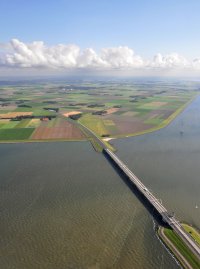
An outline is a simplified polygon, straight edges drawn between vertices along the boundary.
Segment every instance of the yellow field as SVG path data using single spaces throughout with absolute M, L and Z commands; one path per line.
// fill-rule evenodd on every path
M 62 115 L 66 117 L 67 117 L 75 115 L 82 114 L 82 112 L 78 111 L 69 111 L 71 112 L 67 112 Z
M 39 126 L 41 122 L 40 119 L 31 119 L 29 123 L 28 122 L 27 127 L 31 127 L 35 128 Z
M 189 225 L 185 224 L 182 224 L 183 227 L 185 231 L 186 231 L 192 236 L 190 237 L 194 237 L 193 238 L 200 246 L 200 233 L 194 228 Z
M 142 106 L 145 108 L 154 108 L 155 107 L 156 108 L 161 107 L 167 104 L 167 102 L 163 102 L 156 101 L 148 103 L 147 103 L 144 105 Z
M 19 116 L 24 116 L 31 115 L 34 113 L 32 112 L 8 112 L 10 113 L 0 114 L 0 118 L 15 118 Z
M 108 126 L 115 126 L 115 123 L 111 120 L 105 119 L 107 120 L 103 120 L 104 124 Z
M 79 119 L 80 123 L 84 125 L 90 129 L 98 135 L 100 135 L 100 136 L 104 134 L 107 134 L 108 132 L 104 123 L 102 119 L 92 115 L 86 114 L 84 116 Z

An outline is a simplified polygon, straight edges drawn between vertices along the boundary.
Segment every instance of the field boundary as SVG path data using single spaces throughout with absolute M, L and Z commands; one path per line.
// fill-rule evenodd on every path
M 41 140 L 43 139 L 38 140 L 34 139 L 33 141 L 33 139 L 23 140 L 0 140 L 0 144 L 11 144 L 15 143 L 13 144 L 20 143 L 38 143 L 42 142 L 40 143 L 49 142 L 84 142 L 89 140 L 86 138 L 82 138 L 84 139 L 45 139 Z
M 146 130 L 134 133 L 121 135 L 113 135 L 111 138 L 110 136 L 111 140 L 113 137 L 114 139 L 130 137 L 138 136 L 157 131 L 166 127 L 179 115 L 196 99 L 199 95 L 200 94 L 197 94 L 193 97 L 187 102 L 182 106 L 175 111 L 166 119 L 162 121 L 162 123 L 155 127 L 150 128 Z

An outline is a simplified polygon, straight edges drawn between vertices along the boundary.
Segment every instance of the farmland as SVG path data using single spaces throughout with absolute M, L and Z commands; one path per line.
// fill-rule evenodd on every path
M 184 108 L 198 93 L 198 85 L 193 82 L 182 82 L 178 84 L 175 82 L 156 82 L 152 81 L 134 82 L 129 81 L 119 82 L 114 81 L 110 82 L 101 81 L 95 82 L 90 82 L 62 81 L 53 83 L 48 81 L 36 82 L 22 82 L 15 83 L 5 83 L 1 82 L 0 91 L 0 141 L 4 142 L 13 140 L 22 141 L 79 140 L 86 139 L 78 125 L 79 122 L 89 128 L 99 136 L 103 138 L 115 138 L 136 135 L 156 130 L 165 126 L 179 114 Z
M 0 129 L 0 139 L 3 140 L 23 140 L 28 139 L 34 130 L 33 128 L 27 128 L 29 129 L 23 128 L 19 128 L 21 129 Z
M 71 139 L 75 138 L 78 139 L 82 139 L 85 137 L 79 132 L 81 131 L 72 124 L 73 123 L 68 122 L 64 119 L 58 118 L 59 119 L 54 119 L 48 122 L 44 122 L 36 129 L 31 138 L 35 140 L 53 139 L 64 139 L 66 138 Z

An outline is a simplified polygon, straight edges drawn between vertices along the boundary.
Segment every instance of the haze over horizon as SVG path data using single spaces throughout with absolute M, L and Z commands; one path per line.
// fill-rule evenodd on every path
M 165 2 L 156 0 L 149 1 L 145 0 L 137 1 L 126 0 L 122 2 L 101 0 L 101 2 L 88 0 L 84 1 L 77 0 L 73 1 L 60 0 L 52 3 L 46 0 L 41 3 L 37 0 L 29 2 L 23 0 L 15 1 L 8 1 L 2 0 L 0 4 L 1 15 L 0 23 L 4 26 L 1 30 L 0 49 L 0 76 L 57 75 L 73 75 L 77 74 L 86 75 L 149 76 L 192 76 L 197 77 L 200 73 L 200 56 L 199 47 L 200 39 L 199 30 L 200 20 L 199 16 L 200 2 L 193 0 L 189 2 L 185 0 L 169 1 Z

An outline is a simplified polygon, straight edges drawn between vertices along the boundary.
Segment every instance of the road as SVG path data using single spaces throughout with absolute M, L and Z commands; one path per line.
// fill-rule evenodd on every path
M 185 243 L 196 256 L 200 259 L 200 248 L 196 243 L 190 236 L 182 227 L 180 223 L 175 217 L 170 215 L 167 210 L 153 194 L 147 188 L 130 170 L 117 156 L 117 155 L 110 150 L 106 148 L 104 150 L 114 162 L 124 173 L 126 175 L 139 191 L 149 202 L 157 211 L 162 217 L 163 221 L 169 225 L 182 239 Z
M 174 245 L 168 238 L 164 233 L 164 231 L 162 227 L 160 230 L 160 233 L 162 237 L 165 241 L 166 242 L 167 242 L 168 247 L 172 249 L 173 250 L 173 254 L 174 252 L 178 258 L 179 256 L 179 260 L 181 260 L 184 265 L 189 269 L 193 269 L 191 265 L 190 265 L 186 259 Z
M 200 248 L 193 239 L 182 227 L 179 221 L 173 216 L 171 216 L 167 210 L 161 203 L 152 193 L 137 177 L 118 157 L 117 155 L 107 148 L 105 144 L 102 141 L 95 133 L 85 126 L 80 123 L 79 123 L 87 133 L 95 139 L 101 146 L 106 153 L 112 160 L 124 173 L 135 186 L 139 191 L 149 202 L 156 210 L 161 216 L 164 222 L 168 224 L 174 231 L 177 235 L 179 235 L 192 252 L 200 259 Z

